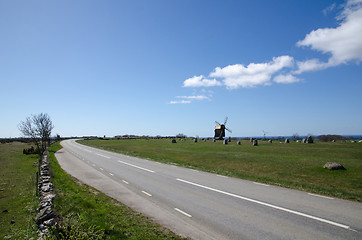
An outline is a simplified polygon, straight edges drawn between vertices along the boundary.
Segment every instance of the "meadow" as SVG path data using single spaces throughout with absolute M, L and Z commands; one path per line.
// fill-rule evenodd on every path
M 287 144 L 275 141 L 271 143 L 264 141 L 259 141 L 259 146 L 253 146 L 249 140 L 242 140 L 241 145 L 237 145 L 235 140 L 224 146 L 221 141 L 212 142 L 211 140 L 204 142 L 200 140 L 196 143 L 191 139 L 178 140 L 177 143 L 171 143 L 171 139 L 121 139 L 119 140 L 81 140 L 79 143 L 107 150 L 161 162 L 244 179 L 301 190 L 356 201 L 362 201 L 362 143 L 340 142 L 316 142 L 312 144 L 306 144 L 294 142 Z M 324 169 L 323 165 L 327 162 L 339 162 L 348 170 L 332 170 Z
M 3 239 L 9 238 L 14 239 L 28 239 L 36 236 L 37 228 L 33 219 L 37 214 L 35 210 L 39 204 L 38 198 L 36 196 L 36 173 L 38 169 L 38 165 L 39 155 L 23 155 L 23 149 L 31 146 L 32 144 L 16 142 L 12 143 L 4 143 L 0 144 L 0 213 L 0 238 Z

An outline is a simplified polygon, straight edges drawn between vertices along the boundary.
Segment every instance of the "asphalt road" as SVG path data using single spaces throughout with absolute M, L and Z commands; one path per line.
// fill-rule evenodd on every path
M 192 239 L 362 239 L 362 204 L 355 202 L 332 198 L 284 188 L 238 179 L 160 163 L 101 150 L 79 144 L 72 140 L 62 141 L 63 149 L 55 154 L 63 169 L 83 182 L 126 204 L 136 210 L 148 216 L 182 236 L 186 236 Z

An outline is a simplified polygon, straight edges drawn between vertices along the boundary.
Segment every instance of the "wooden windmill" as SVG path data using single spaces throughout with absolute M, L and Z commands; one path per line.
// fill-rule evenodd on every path
M 232 132 L 230 129 L 226 128 L 226 124 L 228 119 L 228 117 L 226 117 L 224 122 L 225 123 L 221 124 L 220 123 L 216 121 L 214 122 L 218 125 L 215 126 L 215 132 L 214 139 L 221 140 L 225 137 L 225 130 L 229 131 L 231 134 Z

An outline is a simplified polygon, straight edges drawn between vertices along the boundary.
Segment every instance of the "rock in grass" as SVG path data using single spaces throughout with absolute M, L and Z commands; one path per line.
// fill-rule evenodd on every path
M 35 220 L 37 224 L 39 224 L 54 217 L 55 216 L 53 211 L 50 206 L 46 207 L 41 210 L 40 211 Z
M 172 139 L 172 143 L 176 143 L 176 140 L 174 139 Z
M 254 139 L 256 140 L 253 140 L 252 144 L 253 142 L 253 146 L 258 146 L 258 140 Z
M 241 142 L 239 141 L 237 141 L 237 145 L 241 145 Z
M 323 168 L 331 170 L 346 170 L 343 165 L 342 165 L 339 163 L 331 162 L 327 162 L 323 167 Z

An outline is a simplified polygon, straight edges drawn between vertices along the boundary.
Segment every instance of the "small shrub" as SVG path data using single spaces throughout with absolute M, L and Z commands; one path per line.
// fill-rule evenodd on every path
M 27 155 L 34 154 L 40 154 L 40 150 L 38 148 L 36 149 L 35 150 L 33 146 L 31 146 L 31 147 L 27 149 L 23 149 L 23 154 Z
M 79 224 L 79 223 L 62 223 L 51 227 L 48 235 L 46 235 L 45 239 L 48 240 L 72 239 L 83 240 L 93 240 L 104 239 L 104 231 L 100 230 L 97 226 L 92 225 L 88 227 L 86 227 L 84 223 Z

